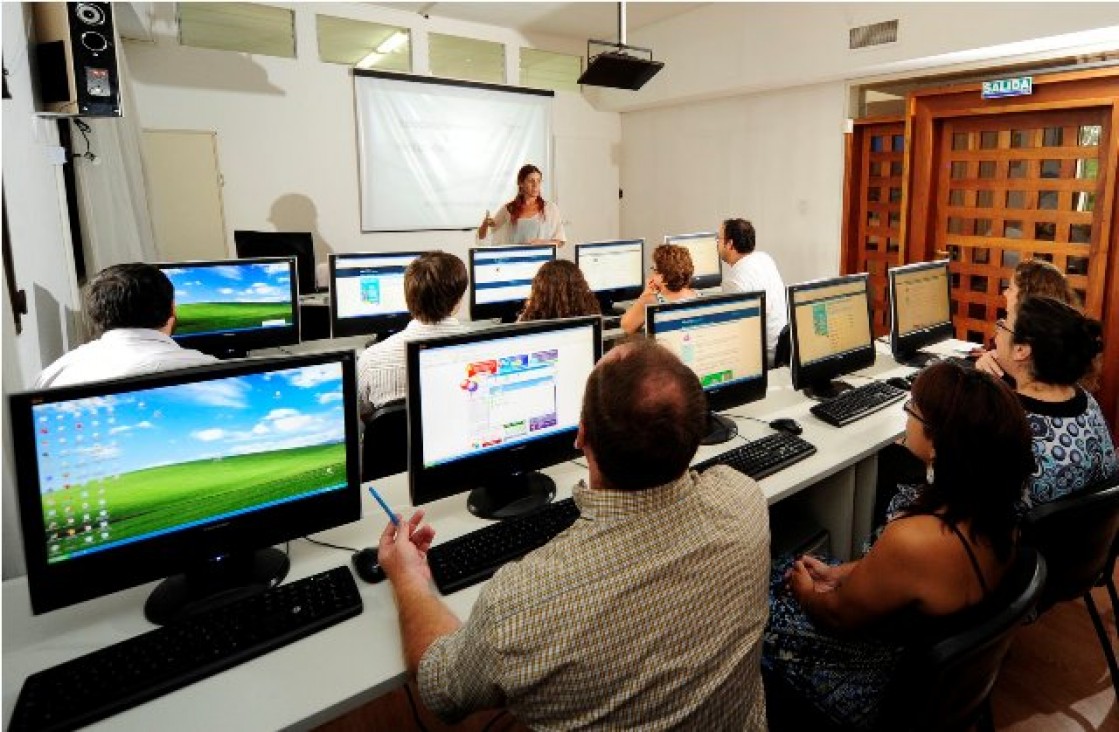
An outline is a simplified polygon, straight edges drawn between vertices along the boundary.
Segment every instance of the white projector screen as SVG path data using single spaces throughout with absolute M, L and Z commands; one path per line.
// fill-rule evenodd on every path
M 516 192 L 516 173 L 523 164 L 532 163 L 542 170 L 545 188 L 549 190 L 552 92 L 365 71 L 354 73 L 363 231 L 463 230 L 477 228 L 486 212 L 510 200 Z

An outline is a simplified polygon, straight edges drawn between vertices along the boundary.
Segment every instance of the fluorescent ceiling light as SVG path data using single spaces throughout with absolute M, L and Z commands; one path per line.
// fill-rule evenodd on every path
M 378 54 L 389 54 L 395 51 L 408 42 L 408 34 L 401 31 L 397 31 L 383 42 L 375 49 Z

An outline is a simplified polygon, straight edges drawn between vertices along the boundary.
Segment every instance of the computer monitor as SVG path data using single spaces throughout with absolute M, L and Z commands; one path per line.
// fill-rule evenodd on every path
M 816 399 L 829 399 L 851 386 L 834 378 L 875 364 L 875 352 L 872 334 L 868 273 L 852 275 L 797 284 L 787 287 L 791 343 L 791 371 L 793 387 Z
M 234 235 L 235 247 L 238 258 L 256 258 L 295 257 L 297 262 L 299 294 L 307 295 L 316 292 L 315 270 L 316 266 L 312 233 L 308 232 L 274 232 L 235 230 Z
M 381 339 L 402 330 L 411 318 L 404 297 L 404 273 L 410 263 L 423 252 L 404 252 L 331 254 L 329 258 L 331 312 L 331 330 L 333 337 L 375 334 Z
M 664 237 L 664 243 L 682 246 L 688 249 L 694 266 L 694 272 L 692 286 L 697 289 L 715 288 L 721 285 L 722 281 L 721 261 L 719 257 L 717 241 L 718 235 L 713 232 L 676 235 L 669 235 Z
M 614 303 L 638 298 L 645 286 L 644 239 L 632 239 L 584 243 L 575 245 L 575 261 L 599 301 L 602 314 L 611 313 Z
M 575 444 L 585 383 L 601 354 L 601 317 L 593 316 L 517 324 L 406 344 L 407 356 L 410 498 L 416 506 L 470 490 L 468 509 L 483 518 L 505 518 L 527 512 L 551 500 L 555 493 L 555 481 L 536 470 L 579 456 Z
M 765 309 L 765 292 L 760 291 L 713 296 L 697 299 L 647 306 L 646 325 L 649 335 L 676 355 L 697 374 L 707 396 L 709 412 L 709 432 L 701 444 L 716 444 L 727 441 L 738 433 L 733 420 L 715 413 L 764 398 L 767 388 Z
M 244 357 L 249 350 L 290 345 L 300 342 L 298 299 L 295 282 L 295 262 L 293 258 L 268 258 L 156 264 L 173 283 L 176 311 L 176 324 L 172 337 L 184 347 L 197 349 L 221 358 Z
M 164 623 L 216 602 L 219 592 L 232 600 L 279 583 L 287 572 L 288 558 L 271 545 L 358 520 L 361 513 L 354 353 L 338 353 L 236 361 L 124 379 L 14 394 L 9 399 L 18 485 L 17 491 L 33 613 L 39 614 L 179 573 L 157 586 L 146 602 L 145 613 L 152 622 Z
M 556 258 L 556 246 L 509 246 L 501 247 L 473 248 L 469 250 L 470 284 L 470 311 L 472 320 L 499 319 L 503 322 L 514 322 L 522 310 L 531 290 L 531 283 L 536 273 L 543 264 Z
M 893 356 L 898 362 L 915 367 L 924 366 L 937 356 L 919 352 L 924 347 L 951 338 L 953 333 L 950 305 L 949 260 L 940 260 L 891 268 L 888 272 L 888 280 L 891 315 L 890 344 Z

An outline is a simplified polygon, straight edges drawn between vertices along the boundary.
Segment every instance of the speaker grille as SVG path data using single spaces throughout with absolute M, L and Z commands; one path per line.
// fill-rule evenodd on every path
M 888 43 L 896 42 L 899 21 L 897 19 L 849 29 L 849 49 L 856 49 Z

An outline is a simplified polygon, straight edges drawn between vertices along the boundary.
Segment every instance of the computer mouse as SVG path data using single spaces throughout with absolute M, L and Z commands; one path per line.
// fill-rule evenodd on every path
M 887 379 L 886 378 L 886 383 L 897 388 L 905 391 L 909 391 L 911 387 L 910 381 L 902 377 L 892 377 Z
M 355 552 L 352 557 L 352 561 L 354 569 L 359 578 L 368 583 L 377 583 L 385 579 L 386 575 L 378 562 L 378 549 L 373 547 L 369 547 Z
M 800 435 L 804 429 L 794 420 L 790 418 L 779 418 L 769 422 L 769 426 L 774 429 L 796 435 Z

